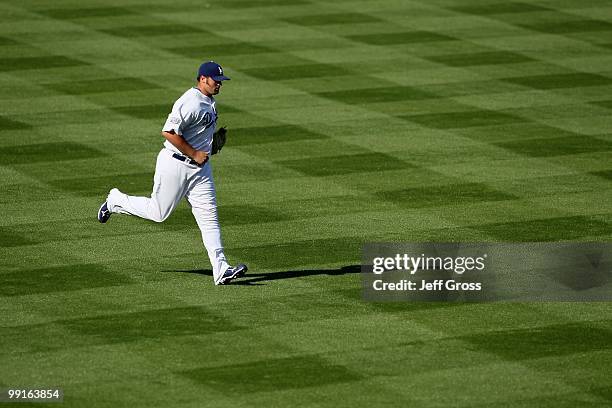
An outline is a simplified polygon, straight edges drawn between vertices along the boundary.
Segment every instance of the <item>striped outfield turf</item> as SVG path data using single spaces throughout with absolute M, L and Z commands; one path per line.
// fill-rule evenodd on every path
M 118 407 L 358 406 L 565 407 L 611 405 L 609 370 L 612 359 L 609 303 L 463 304 L 376 304 L 361 301 L 358 271 L 361 244 L 372 241 L 609 241 L 612 237 L 612 134 L 612 9 L 606 0 L 510 2 L 434 0 L 390 1 L 245 0 L 152 2 L 93 0 L 89 2 L 25 0 L 1 3 L 0 58 L 0 386 L 61 386 L 65 391 L 65 406 Z M 137 195 L 150 193 L 155 157 L 161 145 L 160 127 L 174 100 L 190 85 L 199 62 L 212 58 L 223 64 L 231 78 L 219 97 L 220 124 L 229 126 L 229 144 L 214 161 L 224 239 L 231 260 L 248 262 L 252 272 L 242 285 L 214 288 L 198 231 L 187 207 L 182 205 L 164 225 L 115 215 L 106 226 L 95 221 L 96 209 L 112 185 Z

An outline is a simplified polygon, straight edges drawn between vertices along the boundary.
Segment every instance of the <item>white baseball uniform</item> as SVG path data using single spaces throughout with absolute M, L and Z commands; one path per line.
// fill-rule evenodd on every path
M 185 157 L 173 144 L 166 140 L 157 158 L 153 190 L 150 198 L 129 196 L 115 188 L 110 191 L 107 201 L 108 208 L 111 212 L 134 215 L 157 222 L 166 220 L 184 196 L 187 200 L 202 234 L 202 238 L 212 266 L 215 280 L 224 273 L 229 266 L 224 253 L 217 213 L 216 196 L 210 159 L 201 167 L 186 161 L 179 161 L 173 154 Z M 214 98 L 206 96 L 195 87 L 186 91 L 175 103 L 163 127 L 163 131 L 172 131 L 181 136 L 196 150 L 203 150 L 210 154 L 217 117 Z

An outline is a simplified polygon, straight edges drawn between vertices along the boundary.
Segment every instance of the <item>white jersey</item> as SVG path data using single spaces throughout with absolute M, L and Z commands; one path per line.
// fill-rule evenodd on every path
M 201 150 L 210 153 L 211 149 L 213 136 L 217 119 L 217 115 L 214 98 L 204 95 L 201 91 L 196 88 L 191 88 L 184 93 L 173 105 L 172 112 L 169 114 L 162 131 L 173 131 L 184 138 L 188 144 L 197 150 Z M 182 154 L 173 144 L 166 140 L 163 145 L 172 151 Z

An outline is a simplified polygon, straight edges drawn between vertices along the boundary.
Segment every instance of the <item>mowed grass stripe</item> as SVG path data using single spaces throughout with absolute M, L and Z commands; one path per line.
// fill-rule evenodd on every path
M 390 87 L 368 88 L 359 89 L 359 88 L 346 90 L 322 92 L 315 93 L 315 95 L 321 97 L 351 105 L 368 104 L 382 102 L 393 102 L 432 99 L 438 97 L 434 94 L 414 87 L 404 86 L 394 86 Z
M 312 158 L 308 159 L 277 161 L 276 163 L 301 173 L 308 176 L 316 176 L 318 177 L 331 176 L 342 174 L 376 172 L 394 170 L 415 167 L 408 163 L 391 156 L 381 153 L 371 152 L 373 153 L 366 153 L 346 155 Z
M 428 127 L 436 129 L 451 129 L 466 128 L 486 126 L 493 126 L 526 122 L 529 122 L 529 120 L 510 114 L 496 111 L 486 110 L 471 110 L 473 111 L 440 113 L 413 115 L 401 115 L 400 118 Z
M 31 129 L 29 128 L 33 127 L 26 123 L 12 119 L 10 119 L 4 116 L 0 116 L 0 131 Z
M 20 115 L 16 118 L 26 123 L 28 127 L 39 129 L 44 129 L 53 126 L 63 126 L 73 124 L 79 125 L 92 124 L 100 124 L 126 119 L 111 111 L 104 109 L 80 109 L 78 110 L 47 112 L 33 116 L 30 114 Z
M 521 140 L 495 143 L 498 146 L 520 154 L 536 157 L 543 157 L 586 153 L 605 152 L 612 151 L 612 142 L 595 137 L 581 135 L 555 138 Z
M 5 248 L 13 248 L 15 247 L 31 245 L 36 242 L 22 235 L 15 233 L 11 227 L 0 227 L 0 247 Z
M 211 44 L 192 46 L 182 46 L 167 48 L 168 51 L 190 58 L 201 58 L 205 55 L 216 58 L 222 56 L 227 56 L 232 57 L 238 55 L 249 55 L 269 53 L 274 53 L 277 51 L 272 48 L 263 45 L 244 42 L 226 42 L 219 44 Z
M 489 52 L 436 55 L 427 57 L 429 60 L 446 65 L 454 67 L 464 67 L 486 65 L 496 65 L 533 62 L 535 60 L 524 55 L 512 52 L 504 51 L 487 51 Z
M 523 329 L 503 330 L 486 333 L 474 334 L 461 337 L 461 341 L 466 341 L 483 350 L 500 356 L 507 360 L 518 361 L 543 358 L 610 350 L 611 347 L 608 340 L 612 334 L 610 328 L 610 321 L 594 322 L 575 322 L 539 327 L 532 327 Z
M 76 319 L 65 320 L 60 323 L 70 330 L 79 334 L 103 339 L 109 343 L 129 341 L 136 341 L 146 338 L 158 339 L 162 337 L 169 337 L 233 331 L 240 330 L 239 326 L 232 324 L 231 320 L 223 318 L 207 308 L 199 306 L 186 306 L 182 307 L 156 309 L 138 312 L 132 312 Z
M 281 326 L 288 322 L 293 326 L 301 323 L 317 325 L 321 318 L 348 319 L 354 316 L 352 311 L 357 310 L 372 317 L 373 311 L 370 305 L 361 301 L 359 292 L 356 297 L 353 292 L 354 288 L 344 289 L 340 281 L 349 282 L 361 272 L 360 264 L 330 268 L 314 268 L 295 270 L 260 272 L 253 272 L 244 282 L 250 284 L 241 286 L 254 286 L 258 283 L 262 286 L 273 281 L 287 281 L 301 279 L 305 281 L 310 280 L 313 284 L 309 287 L 276 294 L 272 303 L 269 299 L 263 299 L 251 298 L 252 310 L 265 309 L 269 312 L 265 316 L 261 316 L 261 325 L 254 323 L 249 313 L 231 313 L 228 309 L 222 314 L 238 325 L 256 330 L 262 326 Z M 304 313 L 303 305 L 309 304 L 319 312 L 315 314 Z M 211 362 L 206 365 L 218 364 L 216 362 Z M 231 303 L 223 301 L 226 306 Z M 336 307 L 340 304 L 344 307 Z M 325 285 L 326 279 L 329 284 Z M 335 277 L 334 281 L 329 280 Z
M 218 6 L 221 8 L 236 10 L 247 9 L 264 9 L 270 7 L 291 6 L 307 5 L 311 3 L 307 0 L 226 0 Z
M 8 45 L 13 46 L 19 44 L 19 42 L 11 38 L 9 38 L 4 36 L 0 36 L 0 46 L 6 46 Z
M 544 22 L 522 23 L 516 24 L 522 27 L 536 31 L 553 34 L 565 34 L 589 32 L 605 32 L 612 31 L 612 23 L 600 20 L 584 19 L 582 20 L 576 20 L 553 22 Z
M 104 152 L 94 148 L 78 143 L 65 141 L 67 142 L 44 143 L 20 145 L 0 148 L 0 162 L 4 165 L 13 165 L 48 162 L 58 162 L 70 160 L 93 158 L 98 159 L 105 156 Z
M 137 342 L 149 339 L 158 340 L 180 336 L 211 335 L 217 333 L 232 333 L 242 328 L 204 306 L 185 306 L 183 307 L 172 307 L 131 312 L 115 313 L 99 316 L 59 320 L 52 323 L 18 326 L 3 329 L 3 341 L 7 348 L 0 349 L 0 356 L 8 351 L 26 353 L 55 351 L 67 348 L 74 348 Z M 46 338 L 45 333 L 49 334 L 51 338 Z
M 101 264 L 76 264 L 66 266 L 31 269 L 26 272 L 20 271 L 4 273 L 0 275 L 3 283 L 0 287 L 0 296 L 19 296 L 81 290 L 95 288 L 119 286 L 134 282 L 124 274 L 108 270 Z
M 351 40 L 371 45 L 378 45 L 382 46 L 389 45 L 410 44 L 427 43 L 432 43 L 446 41 L 458 41 L 458 39 L 447 35 L 443 35 L 432 31 L 405 31 L 407 32 L 380 33 L 349 35 L 345 37 Z
M 165 104 L 135 105 L 110 107 L 110 109 L 118 113 L 140 119 L 164 121 L 171 111 L 172 106 L 169 102 Z
M 121 17 L 139 14 L 134 10 L 126 7 L 96 7 L 80 8 L 72 7 L 70 8 L 63 8 L 51 9 L 37 10 L 36 13 L 48 17 L 61 20 L 70 20 L 84 18 L 103 17 L 101 18 L 116 17 Z
M 422 208 L 438 206 L 455 206 L 474 203 L 500 201 L 517 199 L 517 197 L 506 192 L 497 190 L 482 183 L 465 183 L 463 184 L 455 184 L 432 186 L 409 188 L 382 191 L 376 194 L 378 198 L 389 201 L 406 208 Z
M 271 359 L 249 363 L 241 363 L 234 365 L 218 367 L 208 367 L 180 372 L 191 380 L 214 388 L 219 382 L 223 383 L 237 381 L 245 385 L 237 390 L 239 394 L 249 394 L 254 393 L 327 386 L 342 383 L 347 383 L 361 380 L 363 377 L 357 373 L 351 371 L 345 366 L 332 364 L 316 356 L 301 356 Z
M 35 116 L 31 114 L 20 114 L 14 116 L 14 124 L 8 121 L 7 128 L 14 126 L 15 129 L 45 128 L 51 126 L 61 126 L 69 124 L 99 124 L 113 122 L 137 119 L 148 120 L 156 120 L 161 125 L 165 120 L 171 110 L 172 106 L 171 102 L 164 104 L 141 105 L 119 106 L 112 106 L 115 101 L 105 100 L 102 98 L 96 102 L 106 107 L 95 109 L 79 109 L 60 111 L 51 111 L 39 113 Z M 234 110 L 233 108 L 225 109 L 222 110 L 229 112 Z M 4 119 L 0 117 L 0 125 Z
M 0 194 L 0 204 L 7 204 L 30 203 L 38 201 L 53 200 L 61 199 L 64 195 L 62 191 L 55 189 L 44 184 L 37 180 L 29 182 L 10 183 L 8 180 L 7 183 L 2 183 L 2 194 Z M 0 238 L 0 246 L 2 246 L 1 240 Z
M 495 238 L 502 241 L 522 241 L 526 242 L 533 241 L 560 241 L 565 240 L 574 241 L 584 237 L 595 236 L 609 236 L 612 226 L 609 222 L 592 217 L 582 216 L 577 216 L 557 217 L 544 219 L 477 225 L 470 226 L 475 229 Z
M 281 201 L 273 201 L 255 205 L 247 204 L 219 205 L 219 218 L 224 225 L 235 225 L 258 224 L 300 220 L 314 218 L 322 218 L 336 215 L 355 214 L 376 211 L 394 211 L 397 207 L 393 204 L 369 194 L 354 194 L 350 195 L 340 195 L 322 198 L 292 200 L 288 199 Z M 368 206 L 364 206 L 364 202 L 368 202 Z M 245 214 L 253 215 L 245 218 Z
M 148 241 L 148 235 L 181 231 L 193 230 L 195 243 L 199 235 L 193 215 L 184 201 L 162 225 L 124 215 L 116 215 L 109 226 L 96 224 L 97 208 L 106 197 L 111 187 L 118 185 L 123 189 L 124 183 L 120 181 L 116 184 L 100 185 L 91 189 L 97 189 L 97 195 L 94 191 L 86 197 L 97 197 L 101 202 L 94 205 L 86 218 L 75 218 L 68 220 L 51 221 L 43 218 L 27 223 L 0 227 L 0 248 L 10 248 L 15 246 L 42 245 L 55 242 L 84 242 L 90 240 L 96 240 L 102 237 L 106 239 L 115 239 L 119 237 L 132 236 L 134 241 L 140 241 L 145 245 Z M 153 183 L 152 176 L 148 187 L 132 188 L 126 191 L 131 195 L 150 196 Z M 255 223 L 259 222 L 243 215 L 242 217 L 230 218 L 223 224 L 228 227 L 235 223 L 239 225 L 247 223 Z M 83 206 L 92 200 L 81 200 Z M 286 216 L 282 212 L 280 216 Z
M 384 21 L 380 19 L 368 14 L 349 12 L 344 13 L 336 13 L 322 14 L 308 15 L 285 18 L 284 21 L 301 26 L 315 26 L 324 25 L 347 24 L 374 23 Z
M 50 180 L 47 183 L 57 189 L 60 189 L 66 192 L 80 196 L 92 196 L 90 197 L 100 196 L 101 187 L 110 189 L 110 187 L 119 183 L 122 189 L 133 195 L 137 193 L 145 193 L 153 187 L 153 172 L 139 172 L 137 173 L 132 173 L 108 175 L 83 175 L 79 177 L 64 179 Z
M 314 236 L 308 240 L 298 240 L 293 238 L 281 243 L 241 246 L 233 247 L 232 252 L 239 254 L 244 259 L 249 259 L 251 263 L 267 269 L 274 268 L 280 271 L 292 271 L 299 270 L 305 265 L 317 265 L 336 264 L 343 261 L 346 265 L 354 265 L 359 256 L 364 239 L 357 236 L 349 236 L 345 230 L 344 235 L 333 238 L 321 238 Z
M 601 171 L 591 172 L 590 174 L 612 181 L 612 168 L 611 170 L 607 170 Z
M 129 77 L 118 77 L 120 78 L 104 79 L 69 81 L 45 84 L 45 86 L 58 92 L 70 95 L 84 95 L 100 93 L 136 91 L 154 89 L 162 89 L 160 85 L 137 78 Z
M 351 72 L 341 67 L 329 64 L 320 64 L 310 63 L 312 64 L 295 65 L 272 67 L 253 68 L 240 70 L 246 74 L 261 79 L 273 81 L 276 80 L 288 80 L 302 78 L 316 78 L 349 75 Z
M 421 90 L 434 94 L 438 98 L 469 97 L 480 96 L 484 98 L 487 95 L 499 95 L 511 93 L 520 92 L 525 89 L 517 84 L 500 80 L 488 80 L 484 79 L 476 81 L 470 79 L 466 81 L 462 79 L 456 82 L 433 84 L 428 84 L 420 86 Z
M 526 13 L 546 11 L 550 11 L 551 8 L 539 5 L 525 3 L 523 2 L 505 2 L 505 3 L 464 5 L 454 6 L 450 7 L 450 9 L 464 13 L 482 16 L 493 16 L 499 14 L 507 14 Z
M 489 126 L 485 128 L 468 128 L 456 131 L 460 135 L 471 139 L 488 143 L 504 142 L 516 140 L 522 140 L 567 137 L 580 137 L 578 133 L 573 132 L 560 128 L 533 122 L 516 123 L 504 124 L 497 126 Z
M 78 67 L 92 65 L 87 62 L 64 56 L 58 55 L 43 55 L 45 56 L 14 57 L 0 58 L 0 72 L 8 72 L 28 70 L 42 70 L 54 68 Z
M 607 77 L 602 75 L 586 73 L 572 73 L 568 74 L 560 74 L 538 75 L 518 77 L 509 78 L 505 78 L 504 81 L 535 89 L 556 89 L 599 86 L 604 86 L 612 84 L 612 78 Z
M 584 192 L 602 192 L 611 188 L 612 186 L 608 185 L 605 179 L 606 171 L 601 172 L 588 172 L 572 174 L 523 178 L 518 178 L 514 180 L 508 180 L 501 183 L 494 183 L 493 186 L 502 189 L 506 192 L 525 198 L 548 196 L 555 196 L 563 194 L 568 194 Z M 569 157 L 566 159 L 570 160 L 573 158 Z
M 218 207 L 219 218 L 224 225 L 240 225 L 253 224 L 258 225 L 263 223 L 278 222 L 295 219 L 296 214 L 290 214 L 284 211 L 279 211 L 271 209 L 266 206 L 243 204 L 245 205 L 222 205 Z M 249 217 L 245 217 L 245 214 L 249 214 Z
M 292 142 L 306 140 L 314 140 L 327 139 L 328 137 L 319 133 L 314 132 L 301 126 L 291 125 L 279 125 L 271 126 L 242 128 L 232 129 L 232 136 L 231 145 L 236 147 L 263 144 L 288 142 Z
M 100 30 L 101 32 L 118 37 L 131 38 L 162 36 L 170 36 L 184 34 L 197 34 L 206 35 L 210 32 L 196 27 L 186 25 L 165 23 L 167 24 L 129 26 L 125 26 Z
M 603 107 L 608 109 L 612 109 L 612 100 L 604 100 L 600 101 L 595 101 L 590 103 L 596 106 Z

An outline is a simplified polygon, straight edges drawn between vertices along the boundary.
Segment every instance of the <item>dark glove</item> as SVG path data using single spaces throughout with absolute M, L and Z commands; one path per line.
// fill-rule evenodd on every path
M 220 127 L 213 135 L 213 139 L 212 146 L 211 155 L 215 155 L 221 151 L 226 142 L 226 137 L 227 129 L 224 127 Z

